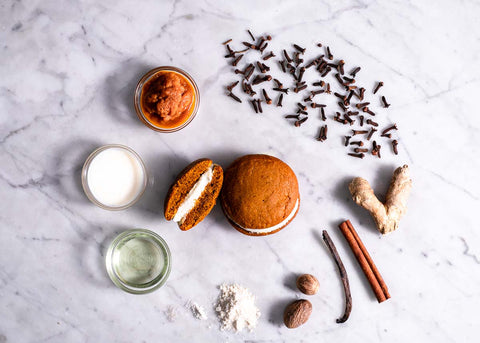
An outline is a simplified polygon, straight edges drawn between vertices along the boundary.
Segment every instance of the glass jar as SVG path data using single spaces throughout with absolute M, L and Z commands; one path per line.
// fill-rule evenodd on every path
M 143 229 L 133 229 L 125 231 L 116 237 L 110 245 L 106 255 L 106 266 L 108 274 L 110 278 L 116 286 L 125 291 L 134 294 L 143 294 L 151 292 L 162 286 L 168 278 L 171 268 L 171 256 L 169 248 L 166 242 L 157 234 L 151 231 Z
M 188 125 L 193 120 L 197 113 L 200 103 L 200 93 L 197 85 L 191 76 L 183 70 L 172 66 L 163 66 L 161 67 L 155 68 L 146 73 L 140 80 L 137 85 L 134 96 L 134 106 L 138 117 L 146 126 L 155 131 L 168 133 L 180 130 Z M 144 89 L 148 82 L 155 79 L 159 74 L 168 72 L 177 74 L 184 80 L 190 84 L 193 89 L 193 101 L 189 108 L 188 117 L 186 120 L 173 127 L 167 127 L 156 124 L 150 120 L 143 105 L 143 101 Z

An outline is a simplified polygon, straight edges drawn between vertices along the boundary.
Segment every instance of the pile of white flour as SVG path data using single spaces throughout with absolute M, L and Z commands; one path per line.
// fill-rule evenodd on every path
M 227 330 L 242 331 L 245 327 L 251 331 L 256 327 L 260 312 L 255 303 L 255 297 L 248 289 L 236 284 L 224 284 L 220 286 L 221 293 L 215 306 L 215 310 L 221 322 L 221 330 Z

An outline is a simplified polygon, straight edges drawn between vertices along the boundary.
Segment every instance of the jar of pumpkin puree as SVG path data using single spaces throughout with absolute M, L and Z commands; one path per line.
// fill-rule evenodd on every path
M 170 66 L 166 66 L 153 69 L 143 76 L 138 83 L 135 92 L 134 101 L 135 109 L 140 120 L 148 127 L 156 131 L 163 132 L 175 132 L 187 126 L 194 118 L 198 110 L 200 99 L 198 87 L 192 77 L 184 71 L 178 68 Z

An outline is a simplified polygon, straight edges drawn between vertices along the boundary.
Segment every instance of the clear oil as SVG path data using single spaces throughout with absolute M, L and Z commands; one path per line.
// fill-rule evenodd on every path
M 156 244 L 147 236 L 138 235 L 131 238 L 120 243 L 115 250 L 112 257 L 113 267 L 117 275 L 124 283 L 132 285 L 144 285 L 149 283 L 162 276 L 166 270 L 166 252 Z

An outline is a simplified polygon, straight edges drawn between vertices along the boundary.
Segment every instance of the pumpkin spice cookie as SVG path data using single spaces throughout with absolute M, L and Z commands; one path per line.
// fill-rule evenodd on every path
M 268 155 L 246 155 L 234 161 L 225 171 L 225 178 L 221 196 L 221 202 L 224 213 L 232 226 L 243 234 L 254 236 L 263 236 L 278 232 L 290 223 L 298 212 L 300 200 L 297 178 L 292 169 L 285 163 L 279 159 Z
M 164 214 L 166 219 L 175 221 L 181 230 L 186 231 L 190 229 L 202 221 L 210 212 L 214 206 L 221 189 L 223 181 L 223 170 L 220 165 L 215 164 L 209 159 L 200 159 L 193 162 L 189 165 L 178 175 L 176 180 L 170 188 L 167 194 L 164 205 Z

